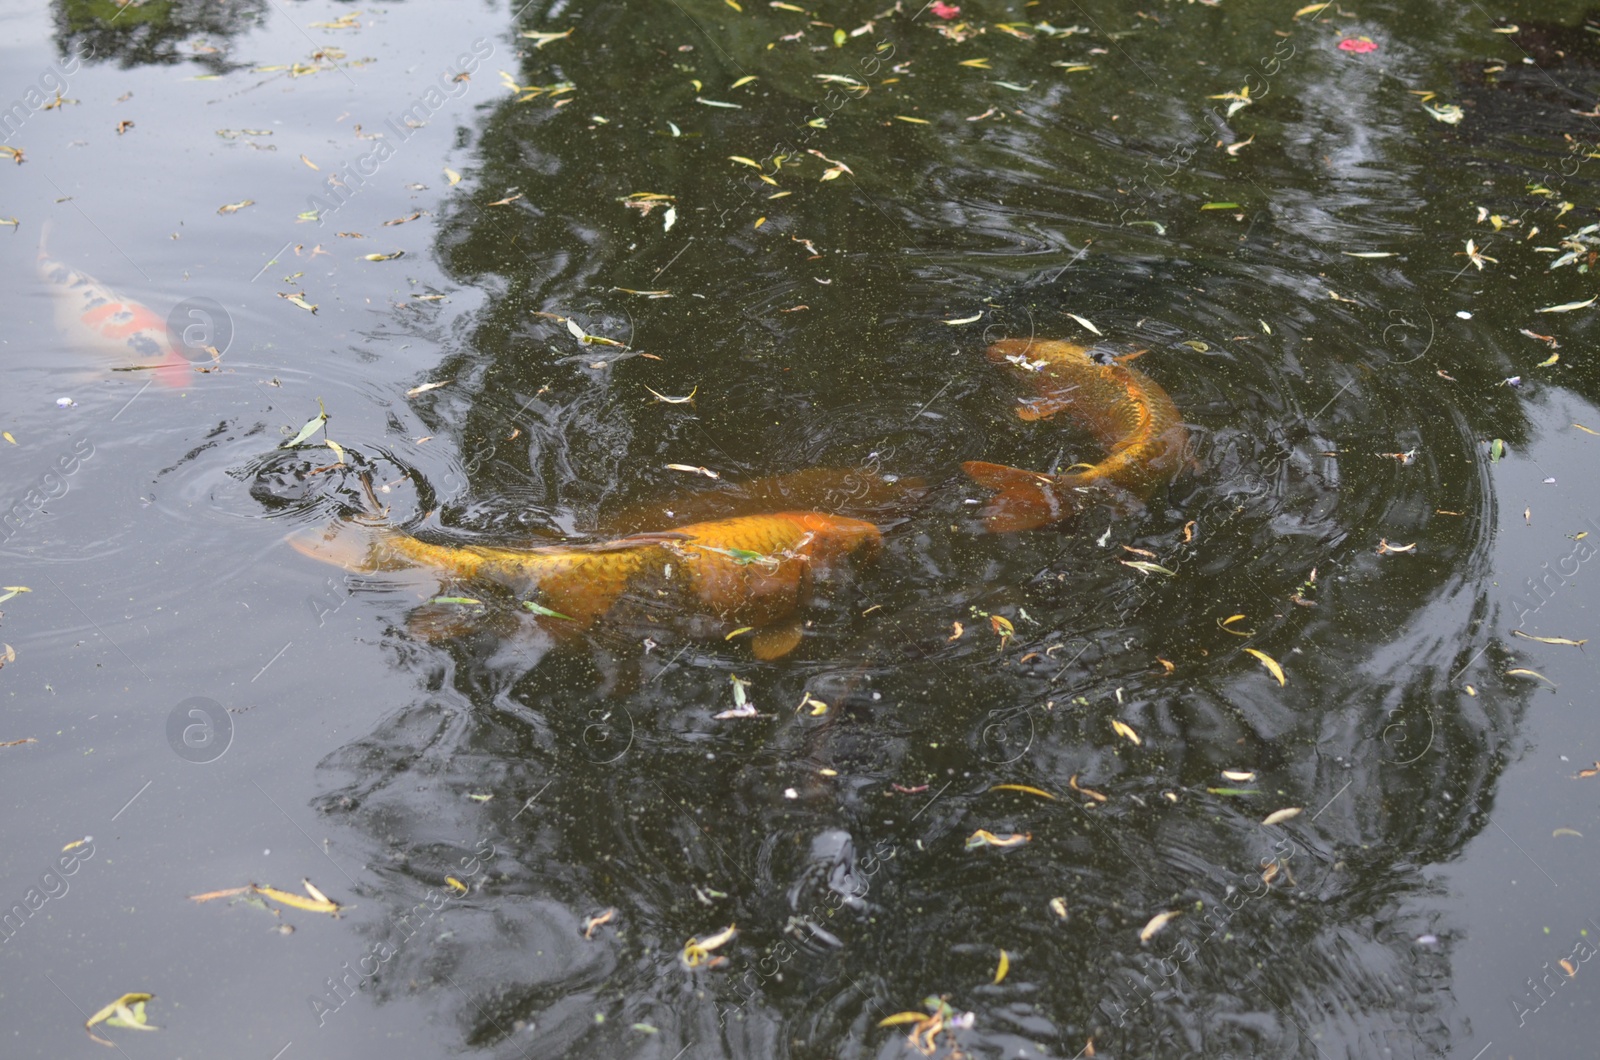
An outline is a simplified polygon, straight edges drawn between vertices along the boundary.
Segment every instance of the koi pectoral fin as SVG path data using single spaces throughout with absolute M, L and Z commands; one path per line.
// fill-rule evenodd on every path
M 994 533 L 1006 533 L 1036 528 L 1065 519 L 1077 509 L 1069 494 L 1052 477 L 1007 466 L 975 461 L 963 463 L 963 470 L 979 485 L 997 492 L 982 511 L 987 531 Z
M 761 628 L 752 637 L 752 651 L 757 660 L 768 661 L 779 658 L 793 651 L 802 641 L 802 623 L 797 615 L 781 622 Z

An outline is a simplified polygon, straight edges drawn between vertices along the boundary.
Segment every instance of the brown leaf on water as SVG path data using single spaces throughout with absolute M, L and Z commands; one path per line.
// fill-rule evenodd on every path
M 1531 669 L 1525 668 L 1513 668 L 1504 672 L 1508 676 L 1523 676 L 1532 677 L 1544 682 L 1554 688 L 1558 687 L 1544 675 Z
M 201 894 L 188 896 L 189 900 L 204 902 L 219 898 L 230 897 L 253 891 L 252 885 L 245 886 L 218 890 Z
M 953 633 L 947 638 L 947 642 L 952 642 L 961 638 L 964 633 L 964 628 L 961 622 L 957 621 L 952 621 L 952 627 Z
M 1593 777 L 1600 774 L 1600 761 L 1596 761 L 1592 767 L 1581 770 L 1574 779 L 1578 779 Z
M 249 206 L 255 204 L 253 200 L 246 199 L 235 203 L 226 204 L 218 208 L 216 212 L 223 215 L 235 213 Z
M 592 939 L 594 931 L 605 924 L 610 923 L 616 915 L 617 911 L 613 906 L 594 916 L 587 918 L 584 923 L 584 939 Z
M 25 738 L 1 743 L 0 748 L 12 747 L 26 744 L 37 743 L 37 739 L 33 738 Z
M 1095 790 L 1080 786 L 1078 782 L 1078 774 L 1073 774 L 1069 779 L 1069 786 L 1072 790 L 1085 795 L 1098 802 L 1108 802 L 1107 796 Z
M 419 211 L 407 216 L 386 221 L 382 223 L 385 226 L 395 226 L 413 221 L 421 217 L 422 213 Z

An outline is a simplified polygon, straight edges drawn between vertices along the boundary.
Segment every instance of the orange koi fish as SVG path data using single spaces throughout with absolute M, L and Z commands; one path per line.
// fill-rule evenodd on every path
M 194 366 L 171 346 L 166 321 L 147 307 L 109 289 L 89 275 L 49 258 L 42 241 L 37 258 L 38 274 L 56 293 L 58 326 L 76 344 L 126 359 L 131 367 L 150 368 L 157 379 L 170 386 L 181 386 L 191 381 Z
M 550 546 L 527 549 L 437 545 L 391 530 L 374 530 L 339 522 L 320 535 L 291 535 L 290 544 L 303 554 L 359 572 L 424 568 L 441 578 L 489 584 L 512 592 L 554 632 L 584 630 L 606 614 L 686 626 L 716 636 L 742 626 L 754 627 L 753 652 L 758 659 L 776 659 L 795 649 L 802 637 L 797 611 L 811 601 L 814 584 L 854 553 L 873 554 L 882 542 L 874 523 L 804 511 L 754 515 L 688 525 L 669 531 L 635 535 L 595 545 Z
M 629 534 L 674 521 L 699 522 L 781 510 L 811 510 L 869 520 L 882 527 L 905 517 L 929 491 L 921 478 L 889 475 L 874 467 L 850 468 L 810 468 L 741 482 L 726 481 L 700 489 L 683 490 L 647 504 L 637 505 L 601 517 L 605 533 Z
M 1009 365 L 1032 380 L 1038 396 L 1024 400 L 1016 414 L 1025 421 L 1047 419 L 1060 412 L 1091 433 L 1108 452 L 1102 462 L 1054 476 L 991 463 L 968 461 L 962 468 L 977 484 L 997 492 L 984 510 L 986 528 L 993 532 L 1017 531 L 1055 523 L 1070 517 L 1096 494 L 1144 498 L 1177 474 L 1184 460 L 1188 436 L 1177 408 L 1159 384 L 1126 364 L 1140 353 L 1117 356 L 1063 341 L 1009 340 L 990 345 L 986 355 L 997 365 Z

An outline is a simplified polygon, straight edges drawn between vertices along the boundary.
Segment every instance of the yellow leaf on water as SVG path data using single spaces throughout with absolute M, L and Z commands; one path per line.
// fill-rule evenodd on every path
M 1031 840 L 1031 834 L 1025 833 L 1014 833 L 1003 836 L 996 834 L 985 829 L 977 829 L 966 841 L 966 848 L 971 849 L 986 845 L 1001 848 L 1006 848 L 1023 844 Z
M 917 124 L 930 124 L 932 123 L 924 119 L 900 115 L 895 115 L 895 119 L 905 122 Z
M 730 160 L 755 168 L 759 170 L 763 168 L 760 163 L 750 158 L 743 156 L 728 156 Z
M 997 969 L 993 981 L 994 986 L 1000 984 L 1005 978 L 1008 973 L 1010 965 L 1009 956 L 1003 948 L 1000 952 L 1000 956 Z
M 757 75 L 746 75 L 733 82 L 729 89 L 742 87 L 742 86 L 758 79 Z
M 876 1027 L 880 1028 L 911 1023 L 920 1023 L 928 1018 L 926 1013 L 908 1011 L 897 1013 L 880 1020 Z
M 1290 807 L 1275 811 L 1267 816 L 1261 823 L 1265 826 L 1275 825 L 1292 818 L 1303 812 L 1302 808 L 1296 807 Z
M 460 174 L 456 171 L 446 166 L 443 171 L 448 181 L 449 185 L 453 186 L 459 183 L 462 179 Z
M 1114 731 L 1119 735 L 1131 741 L 1136 745 L 1142 745 L 1142 740 L 1134 729 L 1125 723 L 1117 719 L 1111 719 L 1111 725 Z
M 1513 675 L 1534 677 L 1554 687 L 1558 687 L 1545 676 L 1538 672 L 1531 669 L 1523 668 L 1513 668 L 1505 672 L 1507 676 Z
M 1270 656 L 1253 648 L 1245 648 L 1244 651 L 1257 658 L 1261 663 L 1277 680 L 1281 687 L 1287 683 L 1285 673 L 1279 664 Z
M 9 443 L 14 445 L 18 444 L 10 432 L 6 431 L 7 432 L 0 432 L 0 437 L 2 437 Z
M 1015 791 L 1033 795 L 1051 800 L 1055 800 L 1057 796 L 1038 788 L 1026 785 L 1006 783 L 992 786 L 988 791 Z
M 130 1005 L 142 1003 L 153 999 L 155 995 L 148 993 L 127 993 L 102 1008 L 87 1020 L 85 1024 L 86 1029 L 92 1028 L 97 1024 L 105 1021 L 117 1014 L 119 1009 L 125 1009 Z
M 1141 930 L 1139 936 L 1141 942 L 1146 942 L 1160 931 L 1173 919 L 1181 914 L 1177 911 L 1169 911 L 1156 914 Z
M 1565 836 L 1571 836 L 1579 838 L 1583 838 L 1582 833 L 1570 828 L 1556 828 L 1551 835 L 1554 838 Z
M 251 205 L 253 205 L 253 200 L 246 199 L 236 203 L 226 204 L 218 208 L 217 213 L 222 214 L 231 214 Z
M 444 881 L 455 891 L 460 894 L 466 894 L 470 891 L 467 886 L 453 876 L 447 876 Z
M 319 900 L 271 887 L 251 884 L 251 889 L 256 893 L 291 907 L 312 912 L 337 914 L 340 908 L 338 904 L 325 898 Z

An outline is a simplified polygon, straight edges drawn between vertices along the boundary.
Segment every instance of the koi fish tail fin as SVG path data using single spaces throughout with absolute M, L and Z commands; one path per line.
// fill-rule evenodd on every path
M 974 461 L 963 463 L 963 469 L 976 484 L 996 492 L 982 511 L 988 533 L 1005 533 L 1037 528 L 1067 519 L 1077 511 L 1078 505 L 1071 490 L 1058 478 L 1003 465 Z

